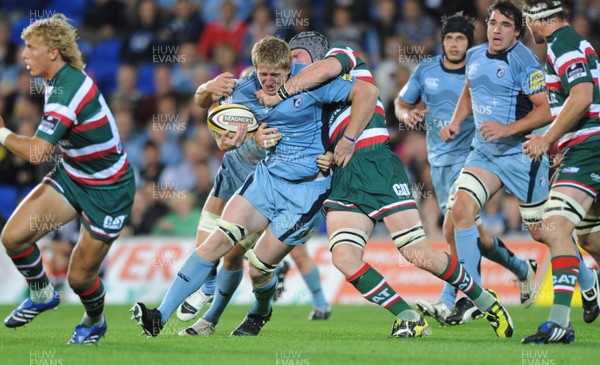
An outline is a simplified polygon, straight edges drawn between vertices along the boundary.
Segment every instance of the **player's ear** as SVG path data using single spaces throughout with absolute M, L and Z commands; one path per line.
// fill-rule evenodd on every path
M 58 49 L 59 48 L 54 48 L 49 51 L 51 61 L 55 61 L 60 57 L 60 53 Z

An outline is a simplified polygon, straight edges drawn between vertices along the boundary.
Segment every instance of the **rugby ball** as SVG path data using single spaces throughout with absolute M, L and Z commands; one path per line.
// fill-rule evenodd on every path
M 210 111 L 207 118 L 208 126 L 212 131 L 220 134 L 227 132 L 234 134 L 237 132 L 238 126 L 247 125 L 247 134 L 251 135 L 251 134 L 255 133 L 259 126 L 259 123 L 249 108 L 238 104 L 227 104 L 218 106 Z

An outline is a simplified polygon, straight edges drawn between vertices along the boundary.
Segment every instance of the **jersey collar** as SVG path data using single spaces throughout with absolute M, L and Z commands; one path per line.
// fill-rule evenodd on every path
M 463 74 L 464 76 L 466 69 L 466 65 L 464 65 L 460 68 L 456 69 L 449 69 L 446 67 L 445 66 L 443 62 L 444 61 L 444 57 L 443 55 L 440 59 L 440 64 L 443 71 L 447 73 L 456 74 Z

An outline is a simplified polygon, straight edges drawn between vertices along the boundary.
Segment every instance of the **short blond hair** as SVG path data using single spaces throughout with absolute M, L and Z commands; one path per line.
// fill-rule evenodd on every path
M 260 67 L 267 67 L 277 69 L 291 69 L 292 55 L 288 44 L 281 39 L 271 36 L 266 36 L 266 37 L 257 42 L 253 47 L 251 52 L 253 65 L 257 68 Z
M 64 14 L 58 13 L 49 18 L 39 19 L 25 28 L 22 32 L 21 39 L 26 41 L 32 37 L 40 37 L 49 49 L 58 49 L 62 59 L 64 61 L 75 69 L 82 71 L 85 66 L 81 52 L 76 42 L 78 38 L 75 28 L 68 23 L 68 19 Z

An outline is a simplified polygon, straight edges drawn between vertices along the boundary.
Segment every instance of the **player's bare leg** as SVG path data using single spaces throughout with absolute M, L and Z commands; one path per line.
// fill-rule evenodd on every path
M 54 289 L 47 276 L 41 258 L 41 253 L 35 242 L 51 231 L 59 228 L 63 224 L 75 218 L 77 213 L 61 194 L 51 187 L 45 184 L 40 184 L 22 201 L 8 221 L 2 232 L 1 239 L 7 253 L 29 284 L 30 296 L 23 301 L 4 321 L 5 325 L 12 328 L 20 327 L 30 322 L 40 313 L 58 306 L 60 299 L 58 294 Z

